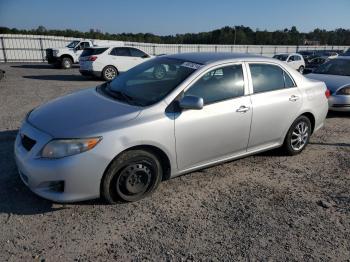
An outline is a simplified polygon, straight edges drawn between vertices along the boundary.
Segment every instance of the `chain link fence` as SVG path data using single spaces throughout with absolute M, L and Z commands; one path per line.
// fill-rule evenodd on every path
M 191 52 L 228 52 L 251 53 L 271 57 L 276 54 L 281 53 L 291 53 L 306 50 L 340 50 L 344 51 L 350 47 L 346 46 L 292 46 L 280 45 L 276 46 L 266 45 L 211 45 L 179 44 L 158 44 L 146 43 L 124 42 L 124 46 L 132 46 L 140 49 L 152 55 L 169 54 Z M 45 48 L 62 48 L 72 41 L 82 39 L 76 38 L 60 37 L 56 36 L 26 35 L 4 34 L 0 34 L 0 62 L 45 62 Z

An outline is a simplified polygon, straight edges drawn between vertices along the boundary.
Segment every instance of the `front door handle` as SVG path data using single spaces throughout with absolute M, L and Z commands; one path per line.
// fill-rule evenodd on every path
M 248 111 L 249 111 L 250 108 L 246 106 L 243 105 L 239 107 L 236 111 L 237 112 L 244 113 Z
M 289 99 L 289 101 L 295 102 L 295 101 L 299 100 L 299 97 L 295 95 L 292 95 Z

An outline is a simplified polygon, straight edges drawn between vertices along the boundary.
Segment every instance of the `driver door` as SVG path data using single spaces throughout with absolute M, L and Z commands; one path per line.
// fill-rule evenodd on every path
M 246 152 L 249 136 L 252 114 L 250 97 L 245 95 L 247 92 L 246 79 L 242 64 L 233 64 L 228 66 L 215 68 L 204 75 L 184 92 L 184 96 L 188 95 L 193 96 L 202 97 L 204 101 L 204 107 L 199 110 L 183 110 L 175 119 L 175 130 L 176 144 L 177 162 L 179 170 L 186 170 L 191 168 L 227 158 L 240 153 Z
M 80 42 L 78 46 L 74 49 L 76 58 L 76 60 L 75 58 L 76 62 L 82 53 L 85 47 L 86 48 L 90 46 L 89 43 L 90 42 Z

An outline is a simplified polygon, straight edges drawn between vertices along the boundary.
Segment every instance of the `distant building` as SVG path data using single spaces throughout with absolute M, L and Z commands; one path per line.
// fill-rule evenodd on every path
M 305 39 L 304 41 L 304 45 L 311 45 L 315 46 L 320 45 L 320 41 L 315 40 L 311 40 Z

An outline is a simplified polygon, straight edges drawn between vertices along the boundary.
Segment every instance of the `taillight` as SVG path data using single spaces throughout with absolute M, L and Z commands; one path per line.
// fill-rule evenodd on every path
M 90 56 L 88 60 L 90 61 L 94 61 L 99 57 L 95 56 Z
M 328 89 L 326 89 L 325 94 L 326 98 L 328 99 L 331 95 L 330 90 Z

